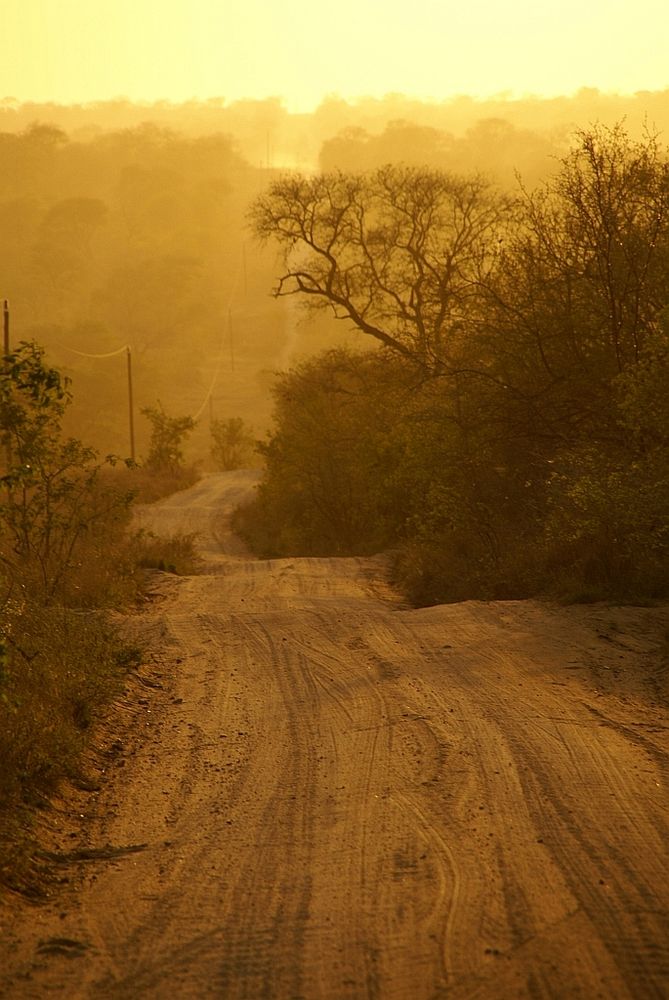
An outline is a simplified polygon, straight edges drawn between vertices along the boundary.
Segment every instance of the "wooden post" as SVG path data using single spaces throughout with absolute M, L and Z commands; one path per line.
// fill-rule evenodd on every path
M 229 340 L 230 362 L 231 371 L 235 371 L 234 350 L 234 341 L 231 309 L 228 307 L 228 326 Z
M 8 360 L 10 352 L 9 315 L 9 306 L 8 301 L 5 298 L 3 308 L 4 352 L 3 367 L 8 370 L 9 366 Z M 11 435 L 8 427 L 4 427 L 4 436 L 5 464 L 5 474 L 9 476 L 12 460 Z M 11 500 L 11 487 L 8 479 L 7 486 L 8 493 Z
M 8 300 L 4 299 L 3 315 L 4 323 L 4 356 L 8 357 L 10 350 L 9 325 L 9 307 Z
M 131 353 L 129 345 L 126 349 L 127 355 L 128 398 L 129 416 L 130 453 L 131 460 L 135 462 L 135 446 L 134 423 L 133 391 Z

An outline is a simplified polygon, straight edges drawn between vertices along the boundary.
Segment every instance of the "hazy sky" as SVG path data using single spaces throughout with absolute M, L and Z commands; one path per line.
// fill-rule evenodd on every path
M 85 102 L 121 96 L 142 100 L 223 97 L 228 100 L 282 96 L 290 109 L 311 110 L 325 95 L 378 96 L 394 92 L 422 98 L 444 99 L 459 94 L 487 97 L 506 92 L 511 96 L 572 94 L 583 85 L 624 94 L 669 87 L 669 2 L 663 0 L 435 0 L 215 0 L 0 0 L 0 98 Z

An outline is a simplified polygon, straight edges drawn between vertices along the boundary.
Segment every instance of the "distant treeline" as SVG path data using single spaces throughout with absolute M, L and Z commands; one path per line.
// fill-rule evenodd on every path
M 249 385 L 248 372 L 276 366 L 285 343 L 283 310 L 274 308 L 267 294 L 272 271 L 247 236 L 245 214 L 250 200 L 264 187 L 267 177 L 236 153 L 231 139 L 224 135 L 186 136 L 152 124 L 75 139 L 53 124 L 33 124 L 16 133 L 0 133 L 0 297 L 10 301 L 12 343 L 33 339 L 47 349 L 50 360 L 72 376 L 75 402 L 68 420 L 76 419 L 76 432 L 102 450 L 128 454 L 125 357 L 96 358 L 128 345 L 133 353 L 137 409 L 154 404 L 159 397 L 169 409 L 193 413 L 202 402 L 218 365 L 228 376 L 233 365 L 244 375 L 251 407 L 261 394 L 260 386 Z M 146 436 L 148 431 L 138 419 L 138 434 Z
M 510 158 L 509 141 L 522 145 L 562 143 L 571 130 L 596 122 L 610 125 L 624 118 L 631 133 L 637 135 L 645 121 L 657 131 L 669 130 L 669 90 L 623 96 L 585 87 L 572 96 L 547 99 L 533 97 L 510 99 L 504 95 L 483 101 L 464 96 L 439 101 L 423 101 L 392 93 L 381 99 L 362 97 L 352 102 L 329 95 L 312 113 L 290 113 L 279 98 L 227 102 L 222 96 L 205 101 L 138 103 L 123 99 L 79 105 L 61 105 L 53 103 L 21 103 L 9 97 L 0 102 L 0 130 L 20 132 L 36 121 L 55 124 L 79 141 L 89 139 L 103 131 L 129 130 L 148 122 L 191 136 L 221 133 L 232 136 L 237 150 L 253 167 L 295 167 L 308 170 L 317 166 L 322 152 L 325 158 L 319 165 L 350 167 L 350 163 L 332 161 L 332 150 L 324 150 L 324 146 L 352 129 L 362 141 L 367 137 L 372 143 L 387 130 L 396 135 L 396 126 L 406 124 L 423 131 L 420 155 L 427 155 L 432 166 L 432 155 L 442 155 L 438 147 L 467 137 L 467 133 L 496 122 L 509 127 L 503 142 L 479 150 L 490 167 L 499 152 L 505 162 Z M 405 147 L 402 158 L 413 156 L 411 140 Z M 433 136 L 435 148 L 430 150 L 429 130 L 440 134 Z M 510 156 L 518 169 L 522 165 L 518 156 Z M 473 148 L 480 140 L 473 136 Z

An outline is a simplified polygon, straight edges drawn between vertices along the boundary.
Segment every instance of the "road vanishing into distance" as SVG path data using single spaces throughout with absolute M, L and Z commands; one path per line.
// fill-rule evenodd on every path
M 129 633 L 147 644 L 146 659 L 99 732 L 90 764 L 98 789 L 65 791 L 46 826 L 65 881 L 40 907 L 17 898 L 1 908 L 0 995 L 11 998 L 223 998 L 229 1000 L 435 1000 L 663 998 L 669 996 L 669 835 L 667 677 L 668 608 L 561 607 L 537 602 L 472 602 L 413 610 L 390 588 L 384 557 L 254 560 L 230 533 L 227 515 L 253 489 L 256 473 L 210 474 L 192 488 L 141 511 L 142 522 L 157 533 L 198 531 L 204 572 L 187 578 L 156 573 L 147 607 L 124 622 Z

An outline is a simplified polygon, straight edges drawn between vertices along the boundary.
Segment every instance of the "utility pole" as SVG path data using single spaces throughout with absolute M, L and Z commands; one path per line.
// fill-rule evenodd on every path
M 135 462 L 135 447 L 134 424 L 133 390 L 132 375 L 131 351 L 129 345 L 126 349 L 127 357 L 128 396 L 129 416 L 130 453 L 131 461 Z
M 229 307 L 228 312 L 228 324 L 229 340 L 230 362 L 231 371 L 235 371 L 234 350 L 234 340 L 231 310 Z
M 4 354 L 3 366 L 7 371 L 9 367 L 10 342 L 9 325 L 9 306 L 8 302 L 5 298 L 3 308 Z M 9 476 L 11 468 L 12 457 L 11 438 L 9 428 L 5 427 L 4 435 L 6 475 Z M 7 483 L 8 494 L 11 500 L 11 488 L 8 478 Z

